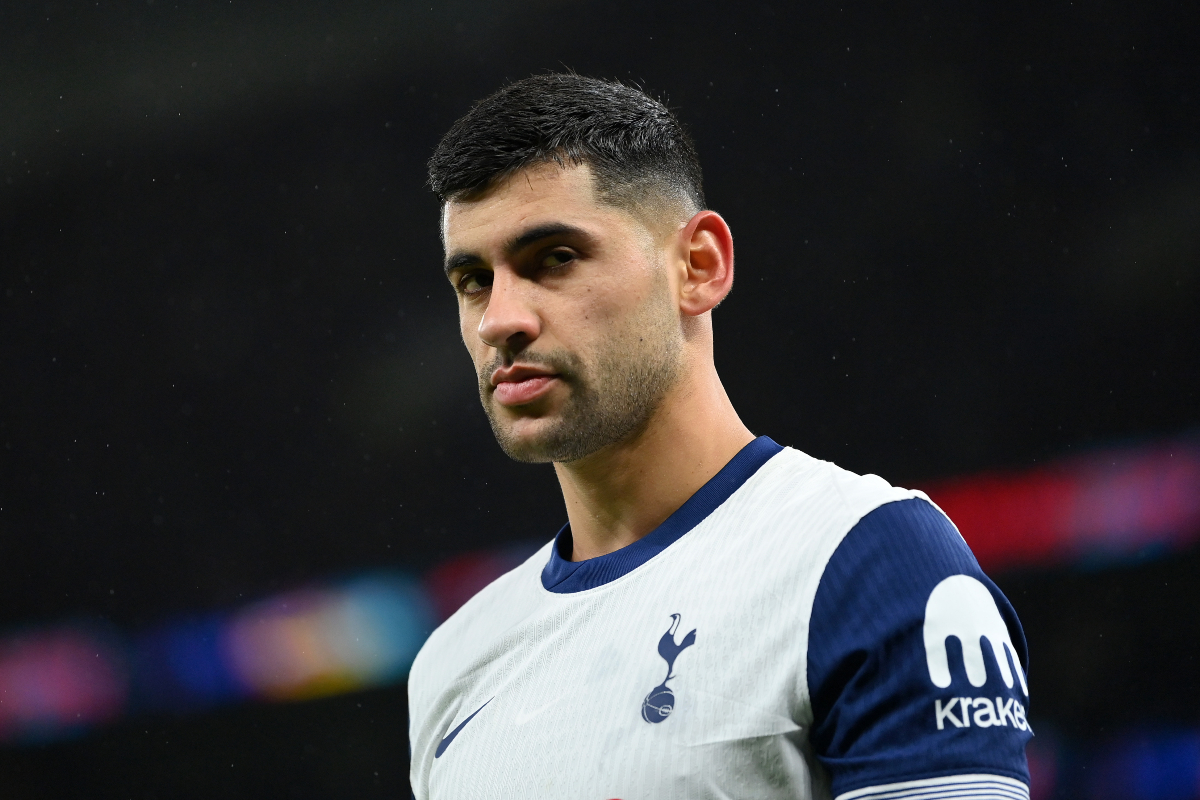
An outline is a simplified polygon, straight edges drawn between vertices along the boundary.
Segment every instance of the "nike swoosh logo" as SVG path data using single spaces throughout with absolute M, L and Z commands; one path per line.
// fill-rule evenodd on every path
M 478 709 L 464 720 L 453 730 L 442 739 L 435 751 L 435 758 L 439 758 L 445 751 L 450 744 L 470 721 L 494 698 L 491 698 Z
M 544 704 L 531 712 L 523 712 L 518 715 L 513 723 L 518 726 L 523 725 L 546 710 L 551 706 L 559 702 L 563 698 L 559 697 Z

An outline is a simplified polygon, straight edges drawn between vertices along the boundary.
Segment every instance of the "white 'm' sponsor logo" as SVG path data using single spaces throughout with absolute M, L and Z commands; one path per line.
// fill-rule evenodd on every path
M 1023 694 L 1029 696 L 1021 664 L 1001 615 L 991 594 L 981 582 L 969 576 L 960 574 L 943 579 L 932 591 L 926 605 L 923 634 L 929 675 L 934 685 L 945 689 L 952 682 L 945 639 L 952 636 L 959 639 L 968 680 L 972 686 L 981 687 L 986 683 L 986 669 L 980 638 L 988 639 L 1006 687 L 1012 688 L 1014 684 L 1012 670 L 1004 652 L 1006 647 L 1012 659 Z M 983 702 L 991 709 L 991 700 L 980 697 L 976 703 Z M 986 713 L 995 717 L 994 708 Z M 975 715 L 984 714 L 982 706 Z

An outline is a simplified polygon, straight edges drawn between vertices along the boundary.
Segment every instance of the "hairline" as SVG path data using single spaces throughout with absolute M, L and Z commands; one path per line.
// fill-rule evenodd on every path
M 585 155 L 576 157 L 556 151 L 496 173 L 480 185 L 450 192 L 441 201 L 441 217 L 450 203 L 473 202 L 484 198 L 503 183 L 526 171 L 545 165 L 555 166 L 564 171 L 576 168 L 587 168 L 592 181 L 592 193 L 596 203 L 627 213 L 652 232 L 670 225 L 684 223 L 703 209 L 685 190 L 674 186 L 661 175 L 627 183 L 625 192 L 616 186 L 605 186 L 616 181 L 606 180 L 602 169 L 596 169 L 596 160 Z

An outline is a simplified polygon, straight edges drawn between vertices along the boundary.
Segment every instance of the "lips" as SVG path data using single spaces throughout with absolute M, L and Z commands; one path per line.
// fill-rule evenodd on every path
M 557 374 L 534 368 L 513 365 L 514 366 L 493 371 L 491 381 L 494 387 L 494 397 L 502 406 L 516 406 L 530 403 L 545 395 L 559 378 Z

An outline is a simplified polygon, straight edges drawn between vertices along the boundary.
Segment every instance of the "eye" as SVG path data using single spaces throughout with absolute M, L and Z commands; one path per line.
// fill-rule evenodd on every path
M 576 259 L 575 253 L 565 250 L 555 250 L 543 257 L 541 264 L 542 268 L 547 269 L 554 269 L 562 266 Z
M 469 295 L 476 294 L 491 286 L 493 281 L 493 277 L 491 272 L 481 271 L 468 273 L 462 276 L 458 283 L 458 290 L 464 294 Z

